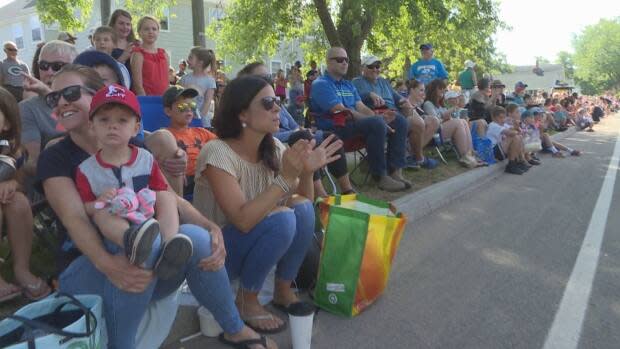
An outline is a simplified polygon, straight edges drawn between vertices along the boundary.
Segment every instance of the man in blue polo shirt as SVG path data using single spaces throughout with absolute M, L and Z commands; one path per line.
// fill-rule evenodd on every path
M 327 68 L 325 74 L 313 81 L 310 97 L 310 111 L 315 115 L 318 128 L 326 130 L 333 130 L 343 141 L 360 135 L 363 136 L 368 154 L 370 170 L 380 189 L 388 191 L 398 191 L 405 190 L 411 187 L 411 183 L 403 178 L 402 169 L 405 165 L 405 154 L 407 131 L 407 123 L 402 115 L 398 115 L 393 111 L 377 116 L 372 110 L 365 106 L 353 84 L 349 81 L 344 79 L 348 69 L 348 57 L 346 51 L 339 47 L 333 47 L 328 50 L 326 57 Z M 335 125 L 330 118 L 332 114 L 346 111 L 352 115 L 352 119 L 341 126 Z M 387 139 L 387 156 L 384 150 Z
M 420 47 L 422 57 L 410 67 L 409 75 L 408 76 L 409 80 L 415 79 L 427 85 L 432 81 L 436 79 L 447 79 L 448 75 L 443 63 L 439 60 L 433 57 L 434 53 L 433 48 L 431 44 L 422 44 Z
M 380 77 L 381 69 L 381 62 L 379 58 L 375 56 L 367 56 L 362 61 L 362 76 L 353 79 L 352 82 L 356 88 L 364 104 L 373 109 L 385 107 L 395 111 L 407 118 L 408 124 L 408 133 L 411 150 L 414 156 L 407 159 L 407 167 L 423 167 L 429 169 L 435 168 L 438 164 L 437 160 L 423 156 L 423 147 L 428 144 L 439 127 L 437 120 L 433 118 L 428 118 L 427 122 L 418 115 L 413 113 L 413 107 L 408 100 L 395 91 L 387 79 Z

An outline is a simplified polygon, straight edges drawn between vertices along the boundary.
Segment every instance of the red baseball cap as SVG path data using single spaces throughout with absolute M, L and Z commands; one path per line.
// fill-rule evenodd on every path
M 112 84 L 101 89 L 95 93 L 91 102 L 89 118 L 92 119 L 97 110 L 102 106 L 113 103 L 123 105 L 129 108 L 137 117 L 139 121 L 141 118 L 141 114 L 140 105 L 136 96 L 134 93 L 125 87 L 117 84 Z

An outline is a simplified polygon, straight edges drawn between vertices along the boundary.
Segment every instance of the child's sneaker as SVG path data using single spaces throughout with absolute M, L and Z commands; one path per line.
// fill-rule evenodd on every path
M 509 161 L 505 169 L 505 172 L 508 173 L 520 175 L 522 175 L 524 172 L 518 165 L 515 161 Z
M 152 254 L 154 242 L 160 234 L 160 230 L 159 223 L 154 219 L 148 219 L 139 225 L 133 225 L 124 233 L 124 246 L 126 255 L 128 258 L 130 263 L 139 266 L 143 264 L 149 257 Z
M 191 257 L 193 253 L 193 245 L 190 239 L 186 236 L 181 234 L 177 234 L 170 239 L 169 241 L 165 242 L 163 248 L 154 268 L 156 274 L 160 279 L 165 280 L 170 279 L 175 276 L 178 275 Z
M 582 153 L 578 150 L 572 150 L 570 153 L 571 156 L 580 156 L 581 154 Z
M 528 162 L 531 166 L 532 165 L 536 166 L 541 165 L 541 161 L 533 158 L 528 161 Z
M 526 162 L 522 161 L 518 161 L 517 164 L 524 172 L 526 172 L 533 166 L 531 165 L 530 165 Z

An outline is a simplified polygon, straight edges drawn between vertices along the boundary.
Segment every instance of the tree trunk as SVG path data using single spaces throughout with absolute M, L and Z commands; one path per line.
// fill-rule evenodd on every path
M 206 47 L 205 29 L 206 25 L 205 22 L 204 9 L 204 5 L 203 0 L 191 0 L 192 8 L 192 15 L 193 37 L 193 42 L 195 46 Z
M 409 56 L 407 56 L 403 67 L 403 80 L 406 81 L 408 80 L 409 71 L 411 64 L 411 60 Z
M 111 12 L 111 4 L 110 0 L 100 0 L 100 2 L 101 24 L 104 26 L 108 25 L 109 20 Z

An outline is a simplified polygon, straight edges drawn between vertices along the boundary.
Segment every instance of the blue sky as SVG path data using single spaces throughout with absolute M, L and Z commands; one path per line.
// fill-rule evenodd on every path
M 496 34 L 496 42 L 498 49 L 506 55 L 508 63 L 514 65 L 535 65 L 534 56 L 542 56 L 554 62 L 559 51 L 572 51 L 572 37 L 586 26 L 597 23 L 601 18 L 611 18 L 620 16 L 620 0 L 593 0 L 581 1 L 537 0 L 505 0 L 500 2 L 500 18 L 513 28 L 507 31 L 501 31 Z

